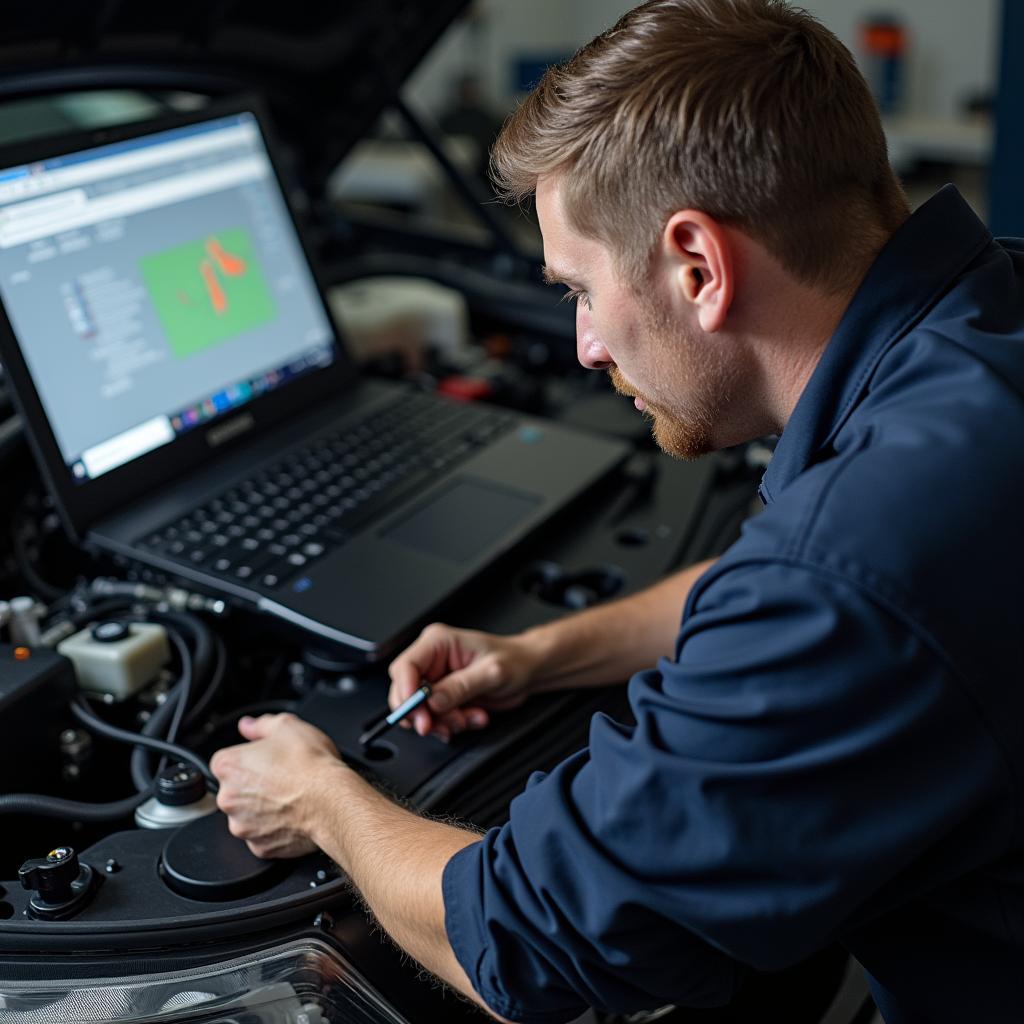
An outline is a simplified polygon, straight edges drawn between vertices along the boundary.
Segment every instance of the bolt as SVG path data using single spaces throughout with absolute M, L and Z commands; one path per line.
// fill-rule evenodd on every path
M 62 755 L 66 758 L 75 761 L 82 761 L 89 752 L 92 744 L 91 738 L 84 731 L 76 729 L 66 729 L 60 735 L 60 746 Z
M 106 861 L 104 867 L 107 874 L 114 874 L 121 870 L 121 865 L 115 858 L 111 858 Z
M 326 911 L 321 911 L 316 916 L 313 923 L 314 928 L 327 932 L 333 930 L 335 922 L 331 914 Z

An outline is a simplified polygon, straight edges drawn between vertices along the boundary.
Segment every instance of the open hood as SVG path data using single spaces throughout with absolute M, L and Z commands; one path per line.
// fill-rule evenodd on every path
M 169 5 L 98 0 L 91 3 L 65 0 L 51 4 L 11 6 L 0 28 L 0 101 L 66 91 L 102 88 L 137 88 L 151 91 L 180 90 L 216 96 L 242 91 L 258 91 L 270 106 L 278 134 L 303 152 L 308 176 L 318 184 L 374 122 L 427 51 L 470 0 L 382 0 L 275 3 L 226 0 L 204 4 L 190 0 Z

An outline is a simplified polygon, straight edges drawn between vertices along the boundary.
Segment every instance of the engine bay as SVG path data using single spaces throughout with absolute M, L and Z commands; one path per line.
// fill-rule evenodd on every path
M 57 965 L 68 990 L 68 970 L 96 981 L 113 972 L 97 1000 L 126 983 L 118 963 L 126 958 L 148 971 L 217 969 L 244 950 L 276 951 L 308 939 L 299 959 L 321 986 L 324 964 L 347 985 L 379 999 L 364 1020 L 401 1019 L 403 1000 L 437 999 L 368 921 L 346 877 L 320 852 L 289 861 L 261 861 L 230 833 L 216 803 L 206 762 L 215 750 L 240 741 L 236 723 L 242 715 L 291 711 L 327 732 L 344 759 L 376 785 L 410 807 L 485 829 L 504 821 L 509 803 L 535 770 L 545 770 L 585 744 L 590 718 L 597 710 L 628 717 L 624 690 L 541 695 L 479 733 L 458 735 L 449 743 L 394 727 L 368 748 L 358 740 L 386 711 L 387 667 L 275 632 L 251 614 L 132 566 L 115 566 L 69 544 L 54 520 L 25 450 L 9 464 L 26 486 L 15 508 L 19 546 L 8 548 L 0 669 L 0 761 L 4 785 L 0 801 L 0 978 L 4 978 L 0 1021 L 69 1020 L 24 1009 L 40 997 L 37 982 Z M 728 542 L 750 510 L 753 474 L 747 456 L 732 453 L 694 466 L 652 454 L 656 467 L 637 494 L 619 478 L 590 498 L 585 518 L 575 509 L 479 579 L 447 611 L 450 622 L 507 633 L 646 586 L 674 567 Z M 337 995 L 298 1002 L 291 984 L 285 1002 L 266 1005 L 293 1015 L 243 1018 L 297 1020 Z M 18 985 L 29 985 L 28 1004 L 17 1002 Z M 472 1013 L 447 1001 L 444 1013 Z

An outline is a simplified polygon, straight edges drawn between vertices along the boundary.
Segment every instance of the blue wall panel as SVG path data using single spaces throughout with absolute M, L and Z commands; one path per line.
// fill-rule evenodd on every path
M 1000 73 L 996 111 L 996 131 L 994 155 L 991 171 L 990 226 L 994 234 L 1024 236 L 1024 3 L 1019 0 L 1003 0 Z

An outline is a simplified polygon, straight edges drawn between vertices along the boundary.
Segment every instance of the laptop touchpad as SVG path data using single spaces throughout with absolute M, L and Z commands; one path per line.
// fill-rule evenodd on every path
M 462 562 L 471 560 L 503 537 L 542 502 L 539 496 L 516 491 L 474 479 L 463 479 L 455 482 L 388 530 L 383 537 L 451 561 Z

